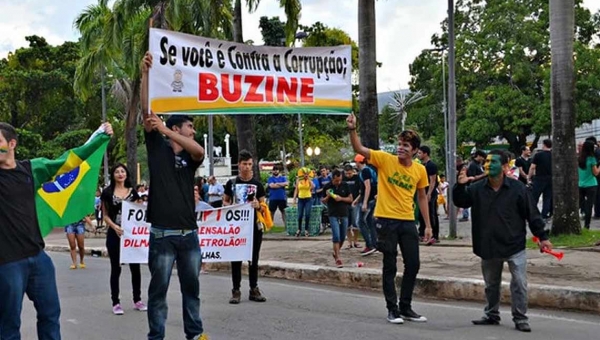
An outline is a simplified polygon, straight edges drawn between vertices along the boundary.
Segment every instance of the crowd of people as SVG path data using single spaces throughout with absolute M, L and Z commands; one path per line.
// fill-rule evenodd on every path
M 357 237 L 359 229 L 365 243 L 360 255 L 368 256 L 378 251 L 382 256 L 382 283 L 388 322 L 399 325 L 405 321 L 426 322 L 427 318 L 412 310 L 412 299 L 420 264 L 420 242 L 430 245 L 439 242 L 439 209 L 442 205 L 445 212 L 456 207 L 463 209 L 462 220 L 471 220 L 473 251 L 480 258 L 487 302 L 482 319 L 473 320 L 474 325 L 494 325 L 500 322 L 499 308 L 501 277 L 504 262 L 508 263 L 511 274 L 512 317 L 517 331 L 530 332 L 527 309 L 526 253 L 525 249 L 526 225 L 539 240 L 540 249 L 553 249 L 545 228 L 545 220 L 552 216 L 551 189 L 551 140 L 543 140 L 543 149 L 532 157 L 528 147 L 523 147 L 521 156 L 517 158 L 504 151 L 494 150 L 488 153 L 476 149 L 468 165 L 457 159 L 458 179 L 451 189 L 431 157 L 431 151 L 411 129 L 399 133 L 396 155 L 363 146 L 356 132 L 356 118 L 352 113 L 346 120 L 351 145 L 356 154 L 353 162 L 332 170 L 322 166 L 317 177 L 307 168 L 301 168 L 294 184 L 293 202 L 298 211 L 296 236 L 308 236 L 312 205 L 326 205 L 331 234 L 333 260 L 337 267 L 344 267 L 340 252 L 346 241 L 351 248 L 358 247 Z M 191 118 L 183 115 L 171 115 L 165 122 L 151 111 L 143 120 L 151 186 L 132 187 L 130 171 L 122 164 L 115 164 L 110 171 L 110 185 L 98 193 L 96 218 L 98 223 L 107 226 L 106 246 L 110 260 L 110 292 L 113 314 L 125 314 L 120 299 L 120 249 L 122 202 L 147 202 L 147 220 L 150 224 L 148 267 L 151 275 L 147 291 L 147 305 L 142 299 L 140 264 L 129 264 L 132 280 L 132 303 L 135 310 L 147 312 L 149 339 L 164 339 L 168 310 L 166 297 L 173 267 L 177 267 L 183 305 L 183 329 L 187 339 L 207 339 L 200 313 L 200 274 L 202 262 L 197 230 L 196 211 L 201 199 L 213 208 L 246 203 L 251 205 L 258 215 L 280 212 L 284 221 L 288 221 L 286 188 L 291 185 L 279 166 L 275 168 L 265 187 L 253 174 L 253 155 L 243 149 L 239 153 L 239 174 L 222 185 L 212 175 L 205 181 L 196 179 L 194 174 L 205 158 L 204 149 L 194 140 L 195 132 Z M 38 336 L 42 339 L 60 339 L 60 304 L 52 260 L 44 251 L 44 243 L 36 218 L 31 163 L 14 159 L 18 137 L 15 129 L 7 123 L 0 123 L 0 202 L 4 208 L 0 211 L 0 291 L 4 298 L 0 311 L 0 339 L 19 339 L 20 314 L 24 293 L 34 302 L 38 320 Z M 593 208 L 598 197 L 599 153 L 596 140 L 590 138 L 580 147 L 578 164 L 584 228 L 589 228 Z M 252 257 L 249 263 L 249 301 L 262 302 L 268 301 L 258 285 L 258 269 L 264 229 L 256 218 L 253 225 Z M 87 218 L 65 228 L 71 249 L 72 269 L 85 267 L 82 236 Z M 229 304 L 239 304 L 241 300 L 242 262 L 231 262 L 232 287 Z M 148 71 L 152 64 L 152 56 L 147 53 L 142 62 L 141 100 L 143 112 L 148 112 Z M 398 296 L 396 285 L 398 248 L 404 267 Z M 541 213 L 535 204 L 542 195 L 544 204 Z M 112 135 L 111 124 L 103 124 L 104 133 Z M 453 190 L 453 203 L 446 200 L 447 189 Z M 76 260 L 76 246 L 79 242 L 80 262 Z

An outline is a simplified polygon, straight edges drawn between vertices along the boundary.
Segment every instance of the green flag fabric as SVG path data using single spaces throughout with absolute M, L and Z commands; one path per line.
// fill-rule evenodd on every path
M 54 227 L 61 227 L 78 221 L 94 211 L 94 201 L 98 183 L 98 177 L 103 155 L 110 139 L 100 127 L 84 145 L 67 151 L 56 160 L 41 158 L 32 159 L 31 164 L 34 182 L 37 215 L 42 236 L 47 236 Z

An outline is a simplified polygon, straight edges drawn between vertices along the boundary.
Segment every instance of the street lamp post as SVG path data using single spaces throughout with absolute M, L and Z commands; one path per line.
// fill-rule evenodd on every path
M 298 113 L 298 122 L 299 140 L 299 144 L 300 156 L 301 166 L 303 167 L 305 166 L 305 162 L 303 146 L 303 131 L 302 124 L 301 115 L 302 114 Z

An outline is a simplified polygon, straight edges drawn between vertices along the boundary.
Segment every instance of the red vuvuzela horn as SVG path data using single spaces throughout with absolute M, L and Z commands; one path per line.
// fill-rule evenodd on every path
M 550 250 L 545 247 L 543 249 L 542 247 L 542 252 L 552 255 L 560 261 L 564 257 L 564 253 L 563 252 L 555 251 Z M 539 244 L 540 241 L 538 237 L 534 236 L 532 237 L 532 241 L 538 244 Z

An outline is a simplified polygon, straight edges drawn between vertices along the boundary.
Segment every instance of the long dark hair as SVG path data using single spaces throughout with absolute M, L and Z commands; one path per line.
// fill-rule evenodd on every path
M 116 185 L 115 174 L 114 176 L 115 172 L 118 168 L 123 168 L 125 171 L 127 176 L 124 182 L 124 186 L 127 188 L 132 188 L 133 186 L 131 182 L 131 176 L 127 166 L 121 163 L 119 163 L 115 165 L 110 169 L 110 184 L 107 188 L 112 195 L 113 193 Z
M 579 168 L 584 169 L 586 169 L 587 159 L 589 157 L 594 157 L 594 148 L 595 146 L 593 142 L 589 141 L 585 141 L 582 146 L 579 155 L 578 160 L 578 164 Z

